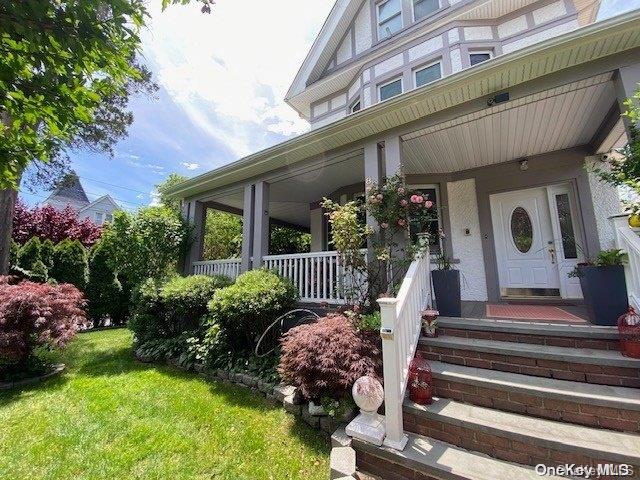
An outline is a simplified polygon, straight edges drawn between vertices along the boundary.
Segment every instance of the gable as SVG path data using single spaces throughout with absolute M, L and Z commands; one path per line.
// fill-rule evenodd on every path
M 105 195 L 95 200 L 81 209 L 81 212 L 98 212 L 111 213 L 121 208 L 109 195 Z

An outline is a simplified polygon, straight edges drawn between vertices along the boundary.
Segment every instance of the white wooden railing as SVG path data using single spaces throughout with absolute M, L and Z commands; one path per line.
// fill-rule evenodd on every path
M 618 216 L 612 218 L 615 231 L 616 247 L 622 250 L 628 254 L 628 262 L 625 266 L 625 273 L 629 302 L 636 310 L 640 311 L 640 238 L 637 232 L 630 228 L 627 220 L 627 216 Z
M 233 280 L 240 274 L 241 264 L 241 259 L 235 259 L 211 260 L 205 261 L 193 262 L 193 273 L 197 275 L 199 274 L 204 275 L 223 275 L 228 277 Z
M 275 271 L 280 275 L 291 280 L 298 290 L 300 301 L 304 302 L 319 303 L 325 302 L 330 303 L 345 303 L 347 299 L 347 283 L 350 279 L 345 275 L 343 263 L 337 251 L 324 251 L 299 254 L 271 255 L 263 257 L 263 267 Z
M 421 329 L 421 311 L 431 304 L 430 271 L 430 254 L 426 252 L 412 262 L 402 283 L 396 298 L 384 298 L 378 299 L 381 311 L 381 329 L 383 362 L 385 418 L 386 436 L 383 444 L 401 451 L 405 446 L 408 438 L 404 433 L 402 407 L 407 386 L 409 366 L 415 354 Z

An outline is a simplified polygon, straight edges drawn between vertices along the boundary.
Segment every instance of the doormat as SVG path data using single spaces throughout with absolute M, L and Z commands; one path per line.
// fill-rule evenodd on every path
M 534 305 L 486 304 L 486 316 L 489 318 L 494 318 L 529 321 L 547 321 L 565 323 L 587 324 L 587 321 L 575 315 L 556 306 L 540 305 Z

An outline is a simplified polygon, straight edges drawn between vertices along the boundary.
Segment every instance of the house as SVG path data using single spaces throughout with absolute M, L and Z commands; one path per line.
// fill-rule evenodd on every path
M 77 213 L 77 217 L 82 220 L 87 218 L 99 225 L 113 220 L 113 213 L 121 208 L 111 196 L 107 194 L 100 197 L 93 201 L 89 200 L 77 174 L 75 172 L 71 172 L 64 177 L 56 186 L 53 191 L 43 203 L 43 205 L 50 205 L 58 209 L 63 209 L 69 206 Z
M 295 282 L 303 302 L 343 302 L 336 281 L 340 266 L 336 253 L 329 251 L 330 233 L 319 202 L 324 196 L 345 202 L 365 193 L 365 178 L 377 181 L 400 172 L 411 186 L 422 189 L 440 208 L 435 228 L 446 232 L 443 241 L 433 235 L 431 250 L 451 253 L 464 279 L 462 298 L 471 305 L 497 304 L 515 299 L 524 304 L 581 304 L 582 293 L 578 280 L 569 275 L 579 261 L 629 240 L 640 253 L 640 246 L 614 218 L 621 212 L 617 190 L 599 181 L 589 167 L 600 164 L 605 154 L 627 143 L 630 133 L 622 102 L 633 94 L 640 79 L 640 10 L 636 10 L 596 23 L 599 0 L 337 0 L 286 95 L 286 101 L 312 124 L 309 132 L 179 184 L 171 193 L 183 199 L 183 213 L 195 225 L 194 242 L 185 263 L 186 272 L 236 274 L 249 268 L 272 267 Z M 613 328 L 546 323 L 520 323 L 511 321 L 443 319 L 441 339 L 419 339 L 419 316 L 402 295 L 382 304 L 385 375 L 385 446 L 354 439 L 359 468 L 388 478 L 538 478 L 531 468 L 538 463 L 625 463 L 640 466 L 639 415 L 640 362 L 622 357 L 615 349 L 616 332 Z M 201 262 L 205 212 L 209 207 L 243 214 L 242 259 Z M 434 408 L 417 406 L 405 400 L 407 366 L 417 348 L 423 349 L 432 363 L 436 391 L 442 398 Z M 268 225 L 275 220 L 310 230 L 313 252 L 300 255 L 269 255 Z M 409 292 L 428 277 L 428 264 L 414 262 L 405 280 Z M 632 298 L 637 289 L 636 277 L 629 285 Z

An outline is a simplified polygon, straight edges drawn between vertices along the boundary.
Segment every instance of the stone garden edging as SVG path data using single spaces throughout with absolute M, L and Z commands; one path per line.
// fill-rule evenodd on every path
M 65 364 L 54 364 L 51 370 L 44 374 L 39 376 L 26 378 L 11 382 L 0 382 L 0 390 L 8 390 L 21 387 L 28 386 L 40 383 L 47 379 L 58 375 L 62 373 L 66 367 Z

